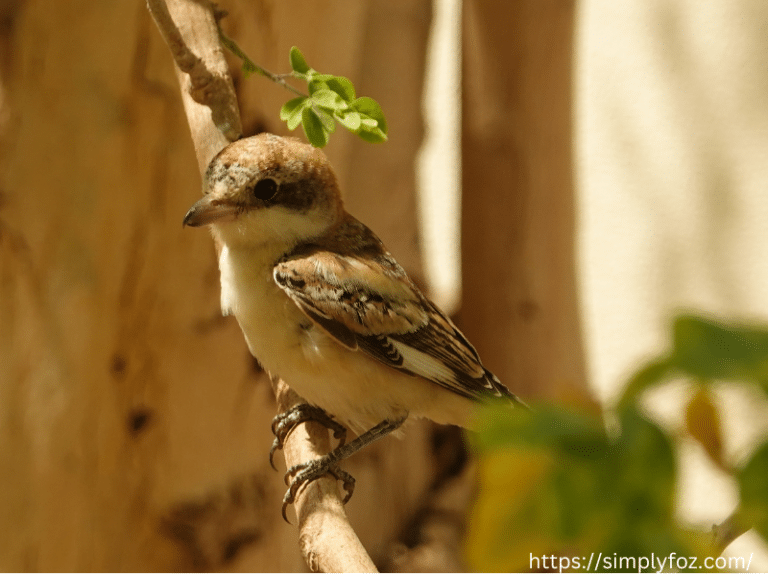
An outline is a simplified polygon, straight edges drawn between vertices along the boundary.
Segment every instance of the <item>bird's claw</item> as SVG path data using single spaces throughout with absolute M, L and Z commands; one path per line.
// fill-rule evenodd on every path
M 277 470 L 274 464 L 274 453 L 278 450 L 283 448 L 286 439 L 295 426 L 309 420 L 316 421 L 334 432 L 334 438 L 339 440 L 338 446 L 345 445 L 347 429 L 334 420 L 324 411 L 318 407 L 307 404 L 299 404 L 276 416 L 272 420 L 271 428 L 275 438 L 272 444 L 269 455 L 269 462 L 273 469 Z
M 326 456 L 319 459 L 293 466 L 285 473 L 284 480 L 287 485 L 291 476 L 295 475 L 283 499 L 282 514 L 284 520 L 288 523 L 286 512 L 287 506 L 294 503 L 299 491 L 307 484 L 327 474 L 331 475 L 337 480 L 342 481 L 346 494 L 341 504 L 346 504 L 354 493 L 355 480 L 352 475 L 338 467 L 335 461 Z

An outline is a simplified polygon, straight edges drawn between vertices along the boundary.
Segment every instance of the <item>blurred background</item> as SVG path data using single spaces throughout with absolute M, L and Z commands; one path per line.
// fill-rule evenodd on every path
M 390 140 L 370 146 L 339 130 L 325 149 L 336 169 L 349 211 L 376 231 L 409 274 L 459 323 L 490 369 L 525 400 L 554 400 L 609 413 L 625 381 L 641 362 L 667 348 L 669 319 L 682 308 L 762 323 L 768 320 L 768 267 L 765 226 L 768 217 L 768 4 L 760 0 L 628 0 L 618 3 L 607 0 L 342 0 L 311 5 L 297 0 L 222 0 L 223 27 L 254 60 L 275 73 L 288 71 L 288 49 L 297 44 L 314 69 L 351 78 L 359 93 L 378 99 L 388 119 Z M 249 354 L 235 321 L 220 316 L 218 272 L 209 235 L 180 227 L 182 216 L 200 194 L 200 180 L 170 56 L 142 1 L 8 0 L 0 3 L 0 570 L 13 571 L 305 570 L 293 528 L 281 520 L 282 477 L 266 463 L 275 408 L 269 383 Z M 466 570 L 461 553 L 467 511 L 475 494 L 474 473 L 458 431 L 418 422 L 404 440 L 387 439 L 363 451 L 348 466 L 358 483 L 347 513 L 381 570 Z M 684 522 L 707 526 L 723 520 L 736 505 L 737 488 L 708 462 L 700 447 L 681 439 L 678 513 Z M 768 408 L 761 398 L 727 386 L 719 395 L 731 459 L 745 458 L 768 430 Z M 259 77 L 244 79 L 230 59 L 246 134 L 286 131 L 277 114 L 289 94 Z M 688 388 L 681 382 L 648 398 L 648 412 L 671 431 L 679 428 Z M 768 551 L 757 537 L 746 533 L 727 553 L 755 556 L 751 569 L 768 569 Z

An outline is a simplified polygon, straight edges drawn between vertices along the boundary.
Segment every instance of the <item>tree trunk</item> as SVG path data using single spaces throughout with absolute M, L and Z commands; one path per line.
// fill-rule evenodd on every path
M 572 46 L 574 3 L 569 0 L 529 0 L 514 2 L 466 0 L 464 6 L 463 90 L 462 255 L 463 294 L 461 324 L 488 367 L 520 397 L 585 398 L 586 388 L 577 303 L 574 258 L 574 207 L 572 175 L 571 114 Z

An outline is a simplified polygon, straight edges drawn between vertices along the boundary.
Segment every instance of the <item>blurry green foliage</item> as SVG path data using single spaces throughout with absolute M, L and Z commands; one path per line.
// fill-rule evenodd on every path
M 727 324 L 713 320 L 686 314 L 674 318 L 672 330 L 673 349 L 669 354 L 655 360 L 636 373 L 624 394 L 623 401 L 634 401 L 638 393 L 650 386 L 654 386 L 674 377 L 685 376 L 709 385 L 716 380 L 738 381 L 757 384 L 768 394 L 768 329 Z
M 480 460 L 481 489 L 470 522 L 467 551 L 471 569 L 481 571 L 528 571 L 537 567 L 557 570 L 559 557 L 567 558 L 570 570 L 638 570 L 608 562 L 597 566 L 597 552 L 615 557 L 666 557 L 672 554 L 688 557 L 718 556 L 711 532 L 687 530 L 676 522 L 673 507 L 677 478 L 673 438 L 641 413 L 637 403 L 642 392 L 675 377 L 686 377 L 699 385 L 685 409 L 686 432 L 700 443 L 714 463 L 736 479 L 741 489 L 740 507 L 736 517 L 743 526 L 751 526 L 768 541 L 768 442 L 759 447 L 743 467 L 733 470 L 723 459 L 721 419 L 709 392 L 717 380 L 755 384 L 768 394 L 768 330 L 729 324 L 685 314 L 673 320 L 673 350 L 636 372 L 617 408 L 618 430 L 615 435 L 607 433 L 601 417 L 572 408 L 548 405 L 537 406 L 530 412 L 490 406 L 481 416 L 482 428 L 472 442 Z M 553 555 L 555 565 L 542 566 L 541 557 Z M 643 567 L 658 571 L 659 565 Z

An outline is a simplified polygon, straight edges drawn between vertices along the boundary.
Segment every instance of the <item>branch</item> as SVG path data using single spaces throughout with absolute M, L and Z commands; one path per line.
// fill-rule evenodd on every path
M 289 84 L 285 80 L 285 75 L 280 75 L 273 73 L 251 60 L 233 39 L 229 38 L 222 30 L 219 21 L 217 21 L 219 36 L 221 43 L 236 56 L 243 61 L 243 66 L 247 73 L 257 73 L 280 85 L 298 96 L 309 97 L 308 95 Z
M 713 543 L 718 555 L 721 555 L 728 546 L 740 536 L 749 530 L 752 526 L 745 525 L 740 516 L 738 507 L 729 517 L 720 524 L 713 526 L 712 530 L 713 538 Z
M 299 521 L 301 551 L 311 571 L 343 573 L 354 572 L 378 572 L 348 521 L 338 490 L 337 479 L 326 476 L 310 483 L 298 493 L 294 507 Z M 328 453 L 331 448 L 328 431 L 323 425 L 311 421 L 298 425 L 290 434 L 285 442 L 284 453 L 287 467 L 319 458 Z M 272 379 L 279 414 L 304 401 L 281 380 Z
M 175 61 L 184 105 L 191 131 L 201 174 L 215 155 L 229 143 L 239 138 L 242 131 L 235 92 L 225 59 L 218 40 L 218 30 L 211 2 L 196 0 L 160 0 L 147 0 L 148 8 Z
M 212 4 L 206 0 L 166 0 L 147 0 L 148 8 L 175 61 L 183 101 L 201 173 L 205 171 L 211 159 L 229 143 L 240 137 L 241 125 L 234 89 L 219 41 L 217 18 Z M 334 479 L 323 478 L 309 484 L 297 497 L 295 507 L 299 520 L 300 546 L 306 562 L 311 569 L 327 572 L 377 572 L 376 568 L 349 524 Z M 284 453 L 288 467 L 317 458 L 331 450 L 328 432 L 323 426 L 310 422 L 298 426 L 286 441 Z M 280 412 L 302 400 L 281 381 L 272 381 Z

